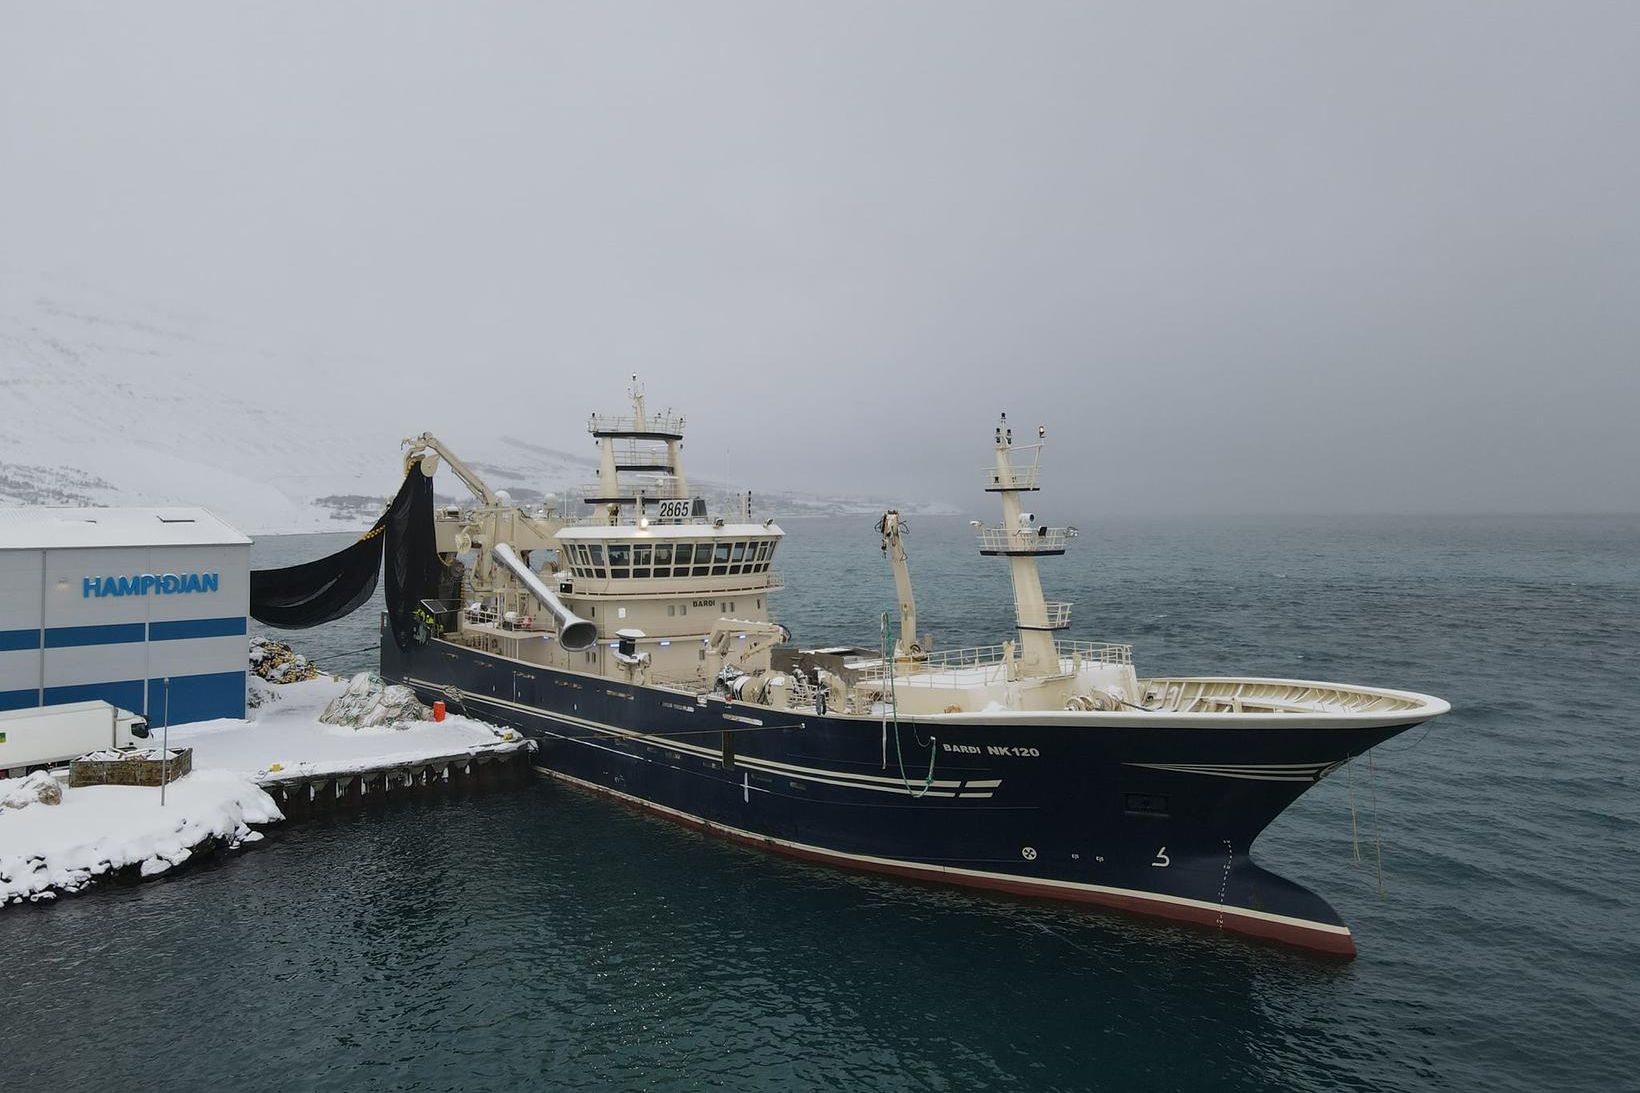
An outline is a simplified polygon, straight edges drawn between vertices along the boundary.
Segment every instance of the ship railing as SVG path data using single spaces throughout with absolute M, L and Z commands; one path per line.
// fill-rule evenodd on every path
M 896 685 L 946 685 L 950 674 L 972 669 L 989 669 L 1004 665 L 1017 655 L 1017 649 L 1009 643 L 984 645 L 937 651 L 924 655 L 897 658 L 891 664 L 879 661 L 862 664 L 858 670 L 862 681 L 886 680 L 892 667 Z M 1130 644 L 1096 642 L 1083 640 L 1061 640 L 1054 643 L 1060 662 L 1132 665 L 1132 648 Z
M 1083 663 L 1091 662 L 1108 664 L 1129 665 L 1133 663 L 1131 644 L 1097 642 L 1081 640 L 1057 640 L 1055 644 L 1056 652 L 1062 660 L 1079 658 Z
M 636 500 L 648 505 L 660 500 L 680 500 L 689 499 L 680 491 L 677 477 L 667 475 L 652 485 L 638 485 L 632 482 L 622 483 L 619 496 Z M 581 499 L 605 497 L 604 486 L 599 482 L 578 484 L 570 490 L 570 495 Z M 647 514 L 653 519 L 656 514 L 652 511 Z
M 615 444 L 614 452 L 616 465 L 621 469 L 640 468 L 657 473 L 662 469 L 670 471 L 671 465 L 668 456 L 667 442 L 660 440 L 634 439 Z
M 896 658 L 892 663 L 879 660 L 861 665 L 859 669 L 862 681 L 885 680 L 892 669 L 897 681 L 909 681 L 919 674 L 956 671 L 964 669 L 987 668 L 1002 664 L 1010 657 L 1010 647 L 1002 643 L 935 651 L 924 655 Z
M 1033 629 L 1054 630 L 1064 629 L 1070 626 L 1073 603 L 1066 601 L 1046 601 L 1041 612 L 1032 612 L 1018 611 L 1018 622 L 1021 627 Z
M 438 637 L 459 629 L 459 618 L 463 605 L 461 600 L 421 599 L 416 616 L 427 625 L 433 637 Z
M 531 593 L 519 588 L 500 589 L 481 595 L 472 593 L 470 584 L 464 583 L 465 598 L 462 604 L 457 606 L 461 619 L 468 624 L 494 627 L 498 629 L 532 633 L 550 632 L 552 627 L 551 617 L 544 614 Z
M 788 673 L 787 680 L 789 704 L 795 708 L 815 708 L 817 700 L 817 687 L 814 681 L 805 676 Z
M 1002 526 L 982 525 L 978 530 L 981 552 L 988 554 L 1017 554 L 1062 553 L 1067 549 L 1068 541 L 1074 533 L 1070 527 L 1040 527 L 1021 529 L 1012 529 Z
M 650 433 L 672 435 L 680 435 L 684 429 L 685 420 L 683 416 L 667 412 L 658 414 L 647 414 L 640 420 L 632 415 L 592 415 L 589 424 L 589 431 L 596 433 Z
M 1040 475 L 1040 467 L 1034 464 L 1029 466 L 1011 468 L 1009 472 L 1004 472 L 993 466 L 984 469 L 985 482 L 984 491 L 989 492 L 1000 492 L 1006 490 L 1034 491 L 1039 489 Z

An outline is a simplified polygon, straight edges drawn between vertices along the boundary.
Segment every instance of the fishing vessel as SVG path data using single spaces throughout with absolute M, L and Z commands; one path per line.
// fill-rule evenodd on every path
M 580 513 L 529 508 L 494 490 L 430 433 L 406 442 L 406 484 L 431 499 L 430 478 L 441 461 L 472 490 L 472 503 L 430 510 L 427 536 L 412 513 L 388 550 L 389 610 L 382 624 L 381 673 L 432 701 L 517 729 L 535 740 L 541 773 L 750 846 L 814 862 L 952 885 L 1109 907 L 1349 957 L 1356 950 L 1349 928 L 1329 904 L 1308 889 L 1258 866 L 1250 852 L 1261 831 L 1307 789 L 1357 755 L 1448 710 L 1440 698 L 1392 689 L 1290 679 L 1137 674 L 1131 645 L 1072 638 L 1072 604 L 1045 598 L 1037 563 L 1070 550 L 1077 530 L 1041 521 L 1024 503 L 1040 490 L 1045 428 L 1017 443 L 1005 414 L 990 437 L 991 459 L 975 483 L 1000 503 L 1001 522 L 974 527 L 977 552 L 1009 566 L 1016 613 L 995 645 L 941 649 L 919 633 L 902 517 L 889 510 L 876 530 L 895 577 L 897 609 L 863 625 L 868 640 L 859 648 L 802 648 L 776 620 L 773 604 L 784 583 L 773 566 L 785 532 L 771 519 L 754 519 L 749 497 L 724 514 L 691 491 L 682 463 L 683 417 L 650 411 L 635 377 L 629 413 L 590 418 L 601 461 Z

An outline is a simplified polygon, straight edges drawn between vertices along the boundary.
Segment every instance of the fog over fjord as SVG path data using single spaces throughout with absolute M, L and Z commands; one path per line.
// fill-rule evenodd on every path
M 688 413 L 692 468 L 749 485 L 935 499 L 975 506 L 995 411 L 1051 431 L 1046 510 L 1172 512 L 1632 511 L 1639 509 L 1640 147 L 1632 4 L 1369 6 L 868 4 L 48 5 L 13 2 L 0 40 L 0 312 L 23 315 L 40 297 L 125 317 L 154 314 L 257 349 L 281 371 L 280 409 L 340 430 L 368 417 L 383 434 L 491 429 L 582 452 L 588 412 L 620 409 L 628 372 L 642 372 L 652 401 Z M 200 379 L 240 398 L 270 398 L 267 373 L 238 357 Z M 0 342 L 0 377 L 27 381 L 30 359 Z

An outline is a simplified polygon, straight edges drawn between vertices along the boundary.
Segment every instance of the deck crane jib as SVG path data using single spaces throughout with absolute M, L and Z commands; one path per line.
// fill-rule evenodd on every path
M 577 615 L 530 565 L 531 552 L 552 548 L 559 523 L 543 513 L 530 513 L 513 504 L 504 492 L 492 490 L 483 479 L 430 432 L 405 441 L 405 469 L 432 477 L 441 459 L 473 494 L 477 504 L 467 511 L 443 512 L 435 517 L 435 544 L 447 567 L 455 564 L 458 555 L 471 553 L 477 557 L 471 573 L 457 583 L 462 612 L 476 625 L 493 625 L 504 631 L 542 636 L 550 632 L 564 649 L 580 652 L 597 642 L 597 626 Z

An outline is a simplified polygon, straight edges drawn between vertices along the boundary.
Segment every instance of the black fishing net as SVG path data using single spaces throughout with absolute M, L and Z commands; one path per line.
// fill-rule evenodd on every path
M 262 624 L 281 629 L 305 629 L 340 619 L 370 601 L 385 561 L 387 581 L 384 589 L 390 623 L 397 645 L 408 649 L 415 629 L 415 613 L 423 599 L 437 597 L 442 566 L 437 556 L 432 518 L 433 482 L 415 463 L 385 513 L 359 541 L 325 558 L 281 569 L 252 571 L 250 586 L 250 614 Z
M 433 487 L 431 478 L 421 472 L 416 463 L 386 516 L 384 564 L 386 605 L 393 636 L 400 649 L 407 649 L 413 644 L 417 626 L 416 616 L 424 600 L 438 598 L 443 567 L 437 554 L 433 520 Z

